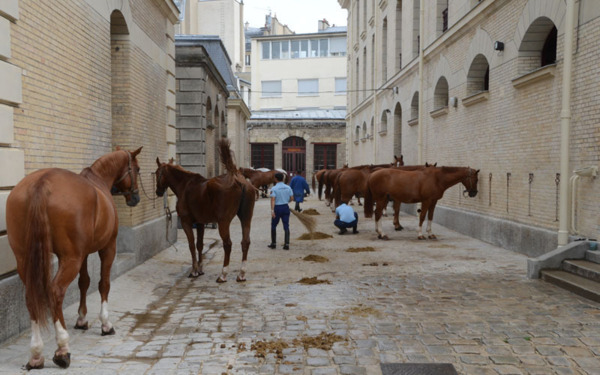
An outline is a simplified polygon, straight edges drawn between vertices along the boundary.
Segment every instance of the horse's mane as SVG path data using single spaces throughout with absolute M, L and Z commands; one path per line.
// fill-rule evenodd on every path
M 441 168 L 443 172 L 449 173 L 453 173 L 458 171 L 462 171 L 463 170 L 468 169 L 468 167 L 447 166 L 442 166 Z

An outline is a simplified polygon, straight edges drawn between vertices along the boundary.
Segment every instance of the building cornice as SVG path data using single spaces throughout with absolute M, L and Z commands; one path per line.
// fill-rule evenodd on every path
M 154 2 L 159 8 L 166 17 L 174 24 L 178 23 L 180 14 L 180 10 L 176 5 L 173 0 L 153 0 Z

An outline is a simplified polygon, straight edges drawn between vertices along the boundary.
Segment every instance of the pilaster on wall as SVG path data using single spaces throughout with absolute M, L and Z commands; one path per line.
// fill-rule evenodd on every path
M 166 36 L 167 40 L 167 67 L 166 71 L 167 77 L 167 91 L 166 96 L 167 118 L 166 134 L 167 150 L 167 159 L 176 158 L 176 81 L 174 25 L 167 20 L 167 32 Z M 171 210 L 175 210 L 176 200 L 176 196 L 171 192 L 168 197 L 168 205 Z
M 22 101 L 22 84 L 21 79 L 22 69 L 10 63 L 11 55 L 11 25 L 18 21 L 19 15 L 18 0 L 3 0 L 0 4 L 0 82 L 3 82 L 0 86 L 0 275 L 16 270 L 16 262 L 9 246 L 6 234 L 6 223 L 5 219 L 6 207 L 6 201 L 11 190 L 24 176 L 24 151 L 10 146 L 14 143 L 14 134 L 13 111 Z

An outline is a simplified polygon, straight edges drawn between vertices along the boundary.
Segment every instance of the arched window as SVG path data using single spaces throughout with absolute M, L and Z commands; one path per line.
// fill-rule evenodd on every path
M 363 141 L 367 139 L 367 126 L 366 122 L 363 122 L 362 129 L 362 139 Z
M 388 124 L 388 114 L 390 111 L 386 109 L 387 110 L 384 110 L 381 116 L 380 132 L 387 132 Z
M 448 28 L 448 6 L 449 0 L 437 0 L 436 24 L 436 28 L 437 36 L 439 36 L 445 32 Z
M 413 122 L 417 120 L 418 120 L 419 112 L 419 92 L 415 92 L 412 99 L 411 104 L 411 119 L 408 121 Z
M 484 55 L 478 54 L 475 58 L 471 64 L 467 77 L 467 96 L 475 95 L 480 92 L 489 90 L 489 65 L 487 60 Z
M 401 107 L 399 103 L 397 103 L 394 110 L 394 155 L 400 156 L 402 153 L 402 111 Z
M 554 64 L 556 60 L 557 30 L 553 22 L 548 17 L 539 17 L 531 24 L 525 33 L 519 47 L 518 56 L 519 65 L 518 69 L 520 74 L 522 75 L 547 65 Z
M 434 110 L 440 109 L 448 106 L 448 102 L 449 92 L 448 83 L 445 77 L 442 76 L 438 81 L 435 88 L 434 95 Z

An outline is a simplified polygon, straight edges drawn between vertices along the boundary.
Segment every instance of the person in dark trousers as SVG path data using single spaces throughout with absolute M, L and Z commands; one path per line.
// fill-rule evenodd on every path
M 289 250 L 289 239 L 290 235 L 289 226 L 289 220 L 290 212 L 288 204 L 293 198 L 293 192 L 291 188 L 282 181 L 284 177 L 282 173 L 276 173 L 275 178 L 278 182 L 271 190 L 270 196 L 271 198 L 271 214 L 272 218 L 271 225 L 271 244 L 267 246 L 272 249 L 276 249 L 276 229 L 280 219 L 283 223 L 285 238 L 283 249 L 285 250 Z
M 353 228 L 353 232 L 354 234 L 358 233 L 357 227 L 358 219 L 358 213 L 354 212 L 353 208 L 347 205 L 347 202 L 342 202 L 342 204 L 336 208 L 336 219 L 333 224 L 340 229 L 339 235 L 342 235 L 346 233 L 348 228 Z
M 300 204 L 304 201 L 305 192 L 310 195 L 310 189 L 308 184 L 304 177 L 301 175 L 301 171 L 297 171 L 297 174 L 291 179 L 290 186 L 292 190 L 294 195 L 295 207 L 295 211 L 300 212 L 303 210 L 300 208 Z

